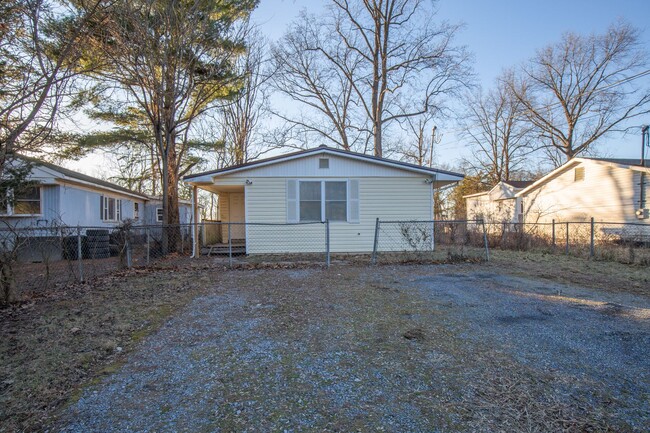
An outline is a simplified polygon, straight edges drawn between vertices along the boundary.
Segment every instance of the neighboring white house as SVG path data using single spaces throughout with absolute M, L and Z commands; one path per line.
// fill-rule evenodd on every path
M 433 220 L 433 189 L 462 180 L 463 175 L 387 159 L 320 146 L 315 148 L 185 177 L 185 182 L 193 187 L 195 196 L 199 188 L 219 195 L 219 219 L 224 222 L 269 223 L 289 223 L 330 221 L 331 252 L 372 252 L 376 217 L 385 220 Z M 324 233 L 321 225 L 296 227 L 288 226 L 269 227 L 246 224 L 232 227 L 231 239 L 244 239 L 248 253 L 302 252 Z
M 487 222 L 493 223 L 498 222 L 506 222 L 511 223 L 522 222 L 522 199 L 516 196 L 517 193 L 533 183 L 532 181 L 501 181 L 488 191 L 478 193 L 464 196 L 466 203 L 467 219 L 473 220 L 478 219 L 482 219 Z
M 574 158 L 516 194 L 516 198 L 522 200 L 525 222 L 576 221 L 587 221 L 593 217 L 596 221 L 649 223 L 648 214 L 648 198 L 650 178 L 650 167 L 645 167 L 640 164 L 640 160 L 620 159 Z
M 21 157 L 31 162 L 32 170 L 27 180 L 34 182 L 34 186 L 14 195 L 8 207 L 0 210 L 0 221 L 6 226 L 18 228 L 23 227 L 47 227 L 55 224 L 76 227 L 111 228 L 128 219 L 135 220 L 138 225 L 156 225 L 162 223 L 160 219 L 162 204 L 160 199 L 141 194 L 112 183 L 42 161 Z M 182 223 L 190 223 L 192 219 L 191 203 L 182 200 L 179 204 Z

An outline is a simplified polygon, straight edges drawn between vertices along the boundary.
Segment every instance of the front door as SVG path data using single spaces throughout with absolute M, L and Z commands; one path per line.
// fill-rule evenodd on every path
M 230 201 L 230 216 L 229 220 L 234 223 L 241 223 L 245 222 L 245 206 L 244 193 L 229 193 Z M 237 239 L 241 240 L 245 239 L 245 226 L 237 224 L 231 226 L 231 235 L 233 240 Z

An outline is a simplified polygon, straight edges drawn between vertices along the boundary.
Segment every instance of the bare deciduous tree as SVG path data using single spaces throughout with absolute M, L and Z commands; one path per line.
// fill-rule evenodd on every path
M 445 23 L 435 24 L 435 8 L 431 3 L 417 0 L 333 0 L 328 15 L 315 22 L 315 18 L 301 17 L 301 22 L 285 36 L 280 53 L 283 64 L 290 73 L 280 77 L 290 77 L 281 85 L 286 93 L 293 92 L 294 98 L 325 114 L 330 121 L 330 129 L 322 129 L 322 134 L 345 147 L 352 147 L 349 140 L 343 139 L 350 129 L 363 133 L 360 138 L 371 141 L 374 155 L 382 156 L 384 152 L 383 133 L 390 125 L 440 108 L 446 95 L 452 94 L 464 85 L 470 75 L 467 65 L 468 56 L 464 48 L 453 46 L 453 39 L 459 27 Z M 337 135 L 334 140 L 330 131 Z
M 486 178 L 491 184 L 511 180 L 511 176 L 521 165 L 532 150 L 530 143 L 530 125 L 524 117 L 524 105 L 513 94 L 510 88 L 502 82 L 498 81 L 496 87 L 485 95 L 479 91 L 468 97 L 466 101 L 467 109 L 467 114 L 462 122 L 463 131 L 462 135 L 469 140 L 473 157 L 468 163 L 474 171 L 485 173 Z
M 285 97 L 305 105 L 311 109 L 308 113 L 275 113 L 281 118 L 297 129 L 297 134 L 304 133 L 325 139 L 330 143 L 345 150 L 362 150 L 367 140 L 367 130 L 363 125 L 364 121 L 355 117 L 356 99 L 351 78 L 359 65 L 359 55 L 349 50 L 339 50 L 337 41 L 331 38 L 332 26 L 323 26 L 322 19 L 302 13 L 298 21 L 292 25 L 279 44 L 273 47 L 274 70 L 273 83 L 276 89 Z M 329 60 L 324 53 L 336 52 L 336 58 L 343 68 Z
M 540 50 L 534 58 L 524 65 L 519 76 L 511 76 L 508 81 L 511 89 L 525 108 L 527 117 L 537 129 L 539 135 L 551 149 L 551 154 L 559 152 L 568 160 L 584 152 L 598 139 L 619 127 L 627 120 L 649 113 L 650 93 L 647 89 L 641 89 L 634 80 L 648 74 L 646 56 L 639 39 L 639 32 L 628 24 L 619 23 L 612 26 L 602 35 L 583 36 L 571 33 L 565 34 L 560 42 Z
M 246 39 L 248 50 L 236 63 L 237 74 L 243 76 L 243 85 L 239 92 L 230 103 L 225 105 L 221 111 L 220 116 L 224 132 L 223 139 L 228 156 L 228 165 L 241 164 L 257 157 L 264 151 L 261 147 L 262 135 L 260 130 L 260 123 L 269 113 L 269 88 L 268 83 L 272 75 L 268 72 L 267 44 L 262 35 L 253 30 L 249 30 Z
M 435 116 L 433 112 L 428 112 L 419 116 L 406 118 L 402 125 L 406 132 L 406 144 L 401 147 L 400 152 L 405 160 L 423 166 L 432 166 L 434 162 L 435 150 L 435 146 L 439 141 L 440 137 L 436 135 L 437 127 L 432 124 Z

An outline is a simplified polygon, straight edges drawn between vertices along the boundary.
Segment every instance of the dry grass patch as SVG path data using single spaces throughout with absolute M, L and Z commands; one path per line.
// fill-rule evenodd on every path
M 208 280 L 194 277 L 190 280 L 184 272 L 169 269 L 160 271 L 134 270 L 48 292 L 38 298 L 27 299 L 20 304 L 0 311 L 0 356 L 3 366 L 0 380 L 0 431 L 37 431 L 42 429 L 46 420 L 79 391 L 82 384 L 90 382 L 112 372 L 121 364 L 125 354 L 141 339 L 155 329 L 173 313 L 188 303 Z

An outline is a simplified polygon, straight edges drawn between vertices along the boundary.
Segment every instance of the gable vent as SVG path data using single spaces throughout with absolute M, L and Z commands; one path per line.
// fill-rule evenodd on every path
M 329 168 L 329 159 L 327 158 L 319 158 L 319 168 L 321 169 L 325 169 Z
M 583 167 L 576 167 L 574 171 L 574 181 L 583 181 L 585 177 L 585 168 Z

